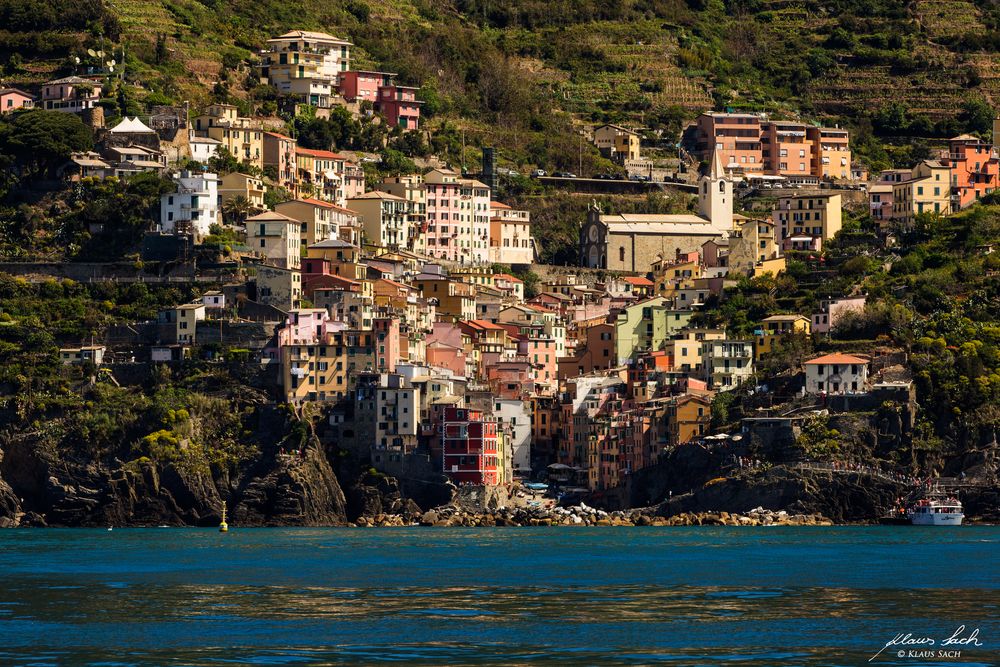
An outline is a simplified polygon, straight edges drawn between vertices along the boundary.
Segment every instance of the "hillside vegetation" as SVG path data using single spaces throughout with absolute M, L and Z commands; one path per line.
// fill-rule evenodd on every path
M 421 85 L 428 128 L 447 137 L 448 147 L 490 145 L 501 146 L 504 159 L 515 164 L 539 164 L 551 168 L 601 168 L 596 152 L 581 145 L 574 130 L 580 122 L 626 122 L 648 128 L 647 139 L 672 144 L 682 121 L 711 106 L 801 113 L 854 126 L 863 138 L 870 129 L 883 137 L 943 137 L 962 126 L 953 122 L 971 105 L 991 103 L 1000 86 L 996 49 L 1000 46 L 1000 10 L 989 1 L 935 0 L 827 0 L 626 0 L 612 4 L 593 0 L 455 0 L 438 4 L 425 0 L 298 0 L 85 0 L 67 9 L 57 0 L 0 0 L 0 55 L 5 85 L 29 86 L 73 68 L 71 57 L 81 57 L 81 68 L 98 64 L 86 51 L 97 48 L 124 62 L 125 88 L 111 93 L 118 111 L 137 110 L 139 102 L 190 102 L 195 106 L 219 98 L 265 111 L 273 108 L 274 90 L 259 85 L 249 66 L 267 37 L 294 28 L 319 29 L 353 40 L 355 67 L 377 67 L 399 73 L 402 83 Z M 465 156 L 471 167 L 477 154 L 473 147 Z M 892 162 L 893 155 L 872 158 Z

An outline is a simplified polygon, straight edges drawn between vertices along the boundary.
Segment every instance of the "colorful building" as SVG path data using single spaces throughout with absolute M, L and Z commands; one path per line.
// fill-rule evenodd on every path
M 775 315 L 764 318 L 755 331 L 754 350 L 755 359 L 759 360 L 764 356 L 773 352 L 777 344 L 788 337 L 798 334 L 809 336 L 812 330 L 812 320 L 806 316 L 795 314 Z
M 946 162 L 926 159 L 914 168 L 909 179 L 893 183 L 893 223 L 904 228 L 912 227 L 917 215 L 928 214 L 946 215 L 950 213 L 952 208 L 951 168 Z
M 493 486 L 503 484 L 510 480 L 505 476 L 504 453 L 500 443 L 497 421 L 493 418 L 485 416 L 483 411 L 451 406 L 445 408 L 442 435 L 442 471 L 455 483 Z
M 949 140 L 949 151 L 947 160 L 941 160 L 951 168 L 952 210 L 963 209 L 973 204 L 983 196 L 997 189 L 1000 176 L 1000 162 L 994 153 L 993 145 L 971 135 L 962 135 Z
M 34 101 L 32 96 L 20 90 L 13 88 L 0 88 L 0 114 L 11 113 L 18 110 L 24 110 L 34 108 Z
M 405 130 L 414 130 L 419 129 L 420 110 L 422 103 L 416 99 L 416 94 L 419 88 L 415 87 L 394 85 L 380 87 L 378 93 L 378 99 L 376 107 L 385 117 L 390 126 L 397 126 Z
M 43 83 L 41 97 L 41 106 L 46 110 L 75 113 L 95 108 L 98 104 L 103 94 L 103 86 L 99 81 L 84 78 L 77 76 L 71 76 Z
M 292 98 L 301 103 L 327 109 L 336 103 L 338 79 L 340 73 L 349 70 L 351 43 L 325 33 L 294 30 L 267 41 L 267 47 L 260 55 L 259 69 L 262 82 L 272 85 L 283 95 Z
M 293 138 L 274 132 L 263 132 L 263 167 L 273 167 L 276 175 L 275 179 L 278 185 L 286 189 L 294 196 L 297 192 L 297 179 L 296 142 Z

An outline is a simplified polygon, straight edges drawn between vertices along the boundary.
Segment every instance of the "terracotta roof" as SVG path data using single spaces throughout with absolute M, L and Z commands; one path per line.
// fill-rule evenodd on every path
M 503 273 L 498 274 L 494 274 L 494 280 L 498 279 L 502 279 L 507 280 L 514 283 L 523 283 L 523 281 L 509 274 Z
M 507 331 L 504 327 L 486 320 L 480 320 L 469 320 L 464 322 L 464 323 L 477 328 L 492 330 L 498 330 Z
M 410 285 L 396 281 L 386 278 L 380 278 L 376 280 L 378 281 L 385 282 L 397 287 L 406 289 L 408 291 L 412 291 L 416 289 Z
M 621 278 L 626 282 L 634 286 L 646 286 L 650 287 L 654 286 L 654 283 L 648 279 L 643 277 L 630 276 L 626 276 Z
M 497 201 L 491 201 L 490 206 L 494 209 L 511 209 L 510 206 Z
M 257 215 L 247 218 L 245 222 L 259 222 L 268 221 L 289 222 L 293 222 L 297 224 L 301 224 L 300 221 L 278 212 L 274 211 L 266 211 Z
M 282 134 L 276 132 L 272 132 L 268 131 L 269 132 L 265 132 L 265 134 L 283 139 L 292 141 L 296 141 L 292 138 Z
M 328 159 L 338 159 L 342 160 L 347 159 L 342 156 L 330 151 L 319 150 L 303 148 L 296 146 L 296 153 L 299 154 Z
M 865 358 L 844 354 L 834 353 L 806 361 L 805 365 L 836 364 L 868 364 L 869 360 Z

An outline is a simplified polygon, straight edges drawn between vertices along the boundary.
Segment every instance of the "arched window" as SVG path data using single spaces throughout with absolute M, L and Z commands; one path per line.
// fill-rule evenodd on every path
M 702 192 L 707 195 L 708 189 L 708 182 L 707 180 L 702 182 Z
M 725 192 L 725 181 L 721 180 L 719 182 L 719 190 L 720 194 Z
M 619 251 L 619 261 L 624 263 L 625 259 L 625 248 L 624 246 L 620 246 Z

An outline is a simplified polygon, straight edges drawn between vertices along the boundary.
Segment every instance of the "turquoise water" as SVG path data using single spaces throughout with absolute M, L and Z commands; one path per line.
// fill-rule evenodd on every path
M 979 646 L 961 647 L 961 659 L 897 658 L 894 646 L 870 664 L 941 665 L 1000 665 L 1000 527 L 965 527 L 957 529 L 890 527 L 719 529 L 715 528 L 311 529 L 234 529 L 226 535 L 199 529 L 11 530 L 0 533 L 0 665 L 179 665 L 504 664 L 608 665 L 627 664 L 774 666 L 862 665 L 898 633 L 944 640 L 960 625 L 978 629 Z

